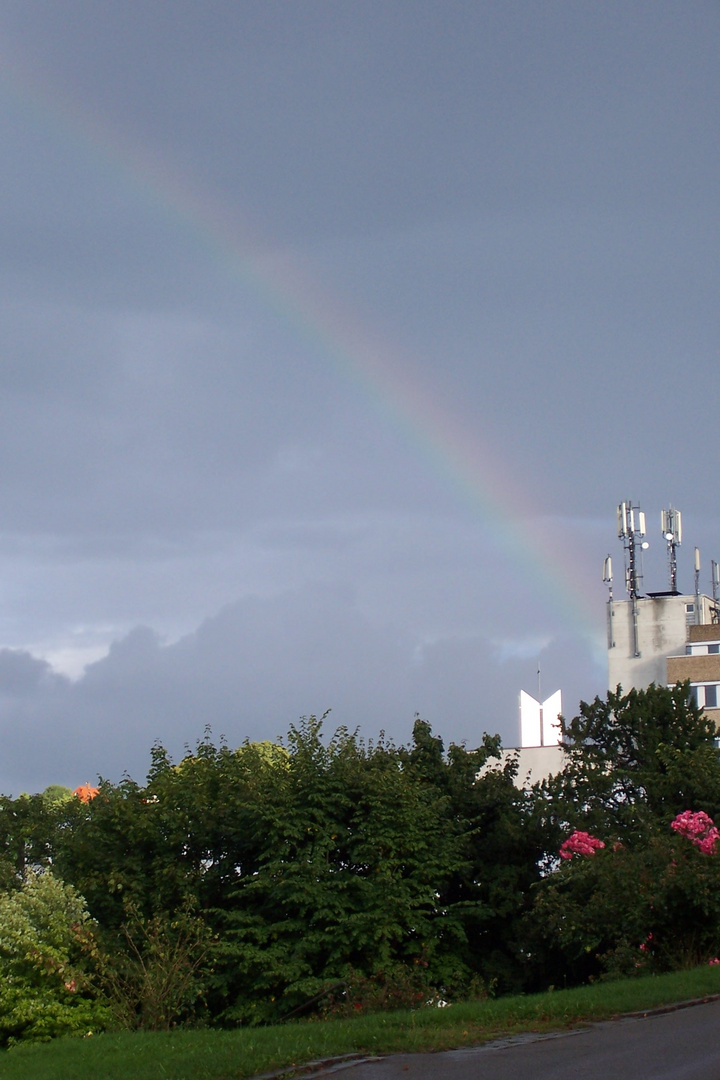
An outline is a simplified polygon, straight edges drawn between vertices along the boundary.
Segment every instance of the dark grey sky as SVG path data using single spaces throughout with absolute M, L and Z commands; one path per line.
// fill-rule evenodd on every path
M 4 733 L 0 790 L 11 792 L 129 772 L 142 779 L 156 737 L 177 754 L 209 725 L 232 741 L 280 734 L 300 715 L 332 708 L 331 721 L 406 740 L 418 711 L 447 739 L 477 742 L 486 728 L 516 742 L 518 690 L 535 691 L 538 658 L 546 693 L 562 687 L 566 713 L 605 687 L 602 557 L 609 551 L 621 562 L 613 513 L 619 499 L 639 499 L 652 524 L 645 585 L 663 589 L 666 573 L 658 510 L 671 503 L 685 512 L 679 585 L 690 590 L 692 546 L 700 545 L 706 565 L 720 553 L 713 447 L 718 396 L 719 86 L 720 7 L 717 3 L 381 0 L 253 0 L 0 0 L 0 581 L 0 719 Z

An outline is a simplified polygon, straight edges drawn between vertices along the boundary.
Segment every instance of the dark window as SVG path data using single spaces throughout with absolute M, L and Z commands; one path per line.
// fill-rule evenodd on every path
M 708 654 L 716 654 L 720 653 L 720 643 L 714 643 L 708 645 Z
M 716 708 L 718 703 L 718 685 L 709 685 L 705 687 L 705 707 L 710 708 Z

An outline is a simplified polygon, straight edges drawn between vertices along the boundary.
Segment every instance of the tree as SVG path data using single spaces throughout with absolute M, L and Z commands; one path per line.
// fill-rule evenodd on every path
M 389 743 L 366 744 L 341 727 L 326 743 L 322 737 L 322 721 L 311 717 L 289 731 L 286 764 L 258 794 L 257 806 L 264 843 L 255 872 L 239 878 L 225 919 L 226 971 L 234 976 L 227 992 L 234 1003 L 225 1014 L 228 1019 L 264 1019 L 285 1014 L 356 971 L 365 976 L 403 972 L 423 964 L 431 978 L 439 973 L 452 916 L 438 903 L 447 878 L 460 865 L 458 839 L 447 826 L 446 798 L 403 767 L 402 755 Z
M 149 1030 L 167 1030 L 176 1024 L 202 1020 L 206 1017 L 205 996 L 212 968 L 213 940 L 207 924 L 189 909 L 157 915 L 145 920 L 129 904 L 121 931 L 109 945 L 99 948 L 95 968 L 95 984 L 103 993 L 116 1022 L 120 1027 Z
M 581 703 L 579 715 L 563 726 L 567 764 L 560 774 L 536 787 L 538 811 L 545 816 L 548 857 L 544 878 L 533 887 L 534 907 L 523 926 L 526 957 L 534 988 L 561 981 L 578 982 L 603 973 L 628 973 L 672 968 L 703 960 L 720 946 L 720 862 L 715 854 L 714 826 L 702 841 L 709 851 L 698 849 L 687 838 L 672 833 L 688 822 L 706 822 L 720 811 L 720 763 L 713 724 L 694 703 L 687 683 L 670 688 L 655 685 L 623 695 L 619 690 L 589 704 Z M 572 844 L 574 828 L 585 842 Z
M 19 888 L 27 868 L 44 867 L 51 865 L 56 840 L 62 823 L 66 818 L 69 801 L 51 792 L 33 795 L 23 794 L 15 799 L 0 795 L 0 890 Z
M 566 828 L 583 827 L 606 839 L 618 836 L 626 843 L 648 838 L 652 831 L 686 809 L 702 810 L 714 817 L 720 813 L 720 759 L 715 744 L 715 727 L 690 696 L 687 682 L 670 688 L 653 684 L 645 690 L 632 690 L 627 694 L 609 692 L 605 701 L 597 697 L 591 704 L 581 702 L 579 715 L 562 727 L 567 762 L 561 774 L 542 785 L 542 795 L 548 799 L 549 817 Z
M 412 747 L 403 753 L 409 773 L 418 781 L 433 787 L 444 803 L 445 830 L 454 837 L 457 847 L 456 864 L 440 888 L 439 905 L 452 916 L 444 933 L 454 935 L 456 954 L 462 955 L 465 971 L 501 991 L 523 990 L 526 971 L 518 934 L 521 921 L 529 906 L 529 889 L 538 879 L 547 842 L 543 817 L 538 814 L 535 795 L 516 785 L 517 758 L 509 755 L 503 763 L 499 736 L 484 735 L 481 746 L 472 750 L 452 743 L 445 754 L 442 740 L 432 735 L 430 725 L 418 718 L 414 726 Z
M 720 948 L 720 856 L 716 852 L 716 844 L 696 846 L 688 837 L 665 826 L 641 844 L 627 846 L 619 842 L 598 849 L 593 854 L 577 852 L 536 886 L 534 910 L 526 925 L 529 966 L 536 969 L 539 986 L 560 981 L 575 983 L 594 977 L 656 973 L 696 965 L 716 959 Z M 676 819 L 698 817 L 687 812 Z
M 93 927 L 83 898 L 69 885 L 63 884 L 50 873 L 28 870 L 25 874 L 20 888 L 0 897 L 0 1040 L 4 1045 L 21 1040 L 43 1040 L 59 1035 L 85 1032 L 104 1026 L 109 1017 L 108 1010 L 96 1000 L 88 973 L 88 963 L 95 950 Z
M 278 747 L 246 742 L 236 750 L 214 745 L 208 735 L 176 765 L 160 745 L 153 748 L 151 769 L 145 787 L 127 777 L 117 785 L 102 782 L 98 796 L 86 804 L 73 800 L 72 821 L 57 837 L 55 861 L 63 877 L 81 890 L 94 917 L 106 928 L 118 929 L 125 920 L 128 903 L 144 919 L 190 906 L 196 910 L 223 909 L 239 878 L 255 871 L 265 838 L 257 807 L 263 803 L 262 791 L 274 791 L 288 755 Z

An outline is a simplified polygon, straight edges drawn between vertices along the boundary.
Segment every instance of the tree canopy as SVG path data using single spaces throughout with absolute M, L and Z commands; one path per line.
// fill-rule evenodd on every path
M 720 812 L 720 766 L 713 727 L 684 686 L 612 693 L 581 705 L 577 716 L 563 725 L 565 763 L 559 774 L 529 788 L 517 785 L 517 758 L 502 755 L 499 738 L 486 736 L 474 750 L 444 742 L 418 717 L 408 746 L 366 741 L 343 728 L 326 733 L 326 719 L 304 718 L 279 744 L 246 742 L 236 749 L 213 741 L 210 731 L 176 764 L 158 744 L 146 781 L 101 782 L 85 799 L 62 788 L 0 801 L 0 900 L 9 908 L 45 880 L 61 912 L 79 903 L 77 923 L 88 926 L 93 946 L 61 963 L 80 965 L 87 1008 L 109 1008 L 117 1023 L 154 1027 L 179 1022 L 260 1023 L 315 1008 L 349 1008 L 382 1001 L 398 1004 L 578 981 L 610 972 L 665 967 L 720 950 L 720 861 L 716 869 L 714 820 Z M 80 1007 L 66 988 L 55 987 L 62 1007 Z M 696 825 L 704 849 L 692 842 Z

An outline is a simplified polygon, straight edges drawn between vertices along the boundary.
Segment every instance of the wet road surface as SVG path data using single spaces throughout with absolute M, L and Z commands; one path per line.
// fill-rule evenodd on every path
M 312 1074 L 318 1078 L 336 1074 L 338 1080 L 677 1080 L 720 1080 L 720 1000 L 644 1017 L 620 1019 L 573 1031 L 541 1036 L 524 1036 L 484 1046 L 434 1054 L 405 1054 L 370 1060 L 340 1063 Z

